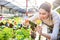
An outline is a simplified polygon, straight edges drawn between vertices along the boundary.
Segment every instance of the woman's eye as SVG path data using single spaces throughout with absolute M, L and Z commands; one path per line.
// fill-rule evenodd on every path
M 46 13 L 42 13 L 42 15 L 46 15 Z
M 38 14 L 46 15 L 46 13 L 40 13 Z

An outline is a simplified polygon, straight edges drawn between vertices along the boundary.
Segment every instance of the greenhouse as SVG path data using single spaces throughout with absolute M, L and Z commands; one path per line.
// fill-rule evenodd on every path
M 60 0 L 0 0 L 0 40 L 60 40 Z

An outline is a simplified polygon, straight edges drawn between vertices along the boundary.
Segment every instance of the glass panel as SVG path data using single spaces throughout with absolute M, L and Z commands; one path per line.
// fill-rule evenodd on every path
M 2 13 L 7 13 L 8 14 L 9 13 L 9 9 L 5 7 L 2 8 Z
M 12 15 L 13 10 L 11 8 L 10 12 Z
M 0 14 L 1 12 L 1 5 L 0 7 Z

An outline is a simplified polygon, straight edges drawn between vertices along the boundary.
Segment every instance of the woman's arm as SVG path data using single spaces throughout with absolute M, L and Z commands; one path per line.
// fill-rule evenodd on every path
M 60 22 L 59 15 L 56 11 L 53 11 L 52 15 L 54 24 L 53 31 L 51 35 L 51 40 L 56 40 L 59 32 L 59 26 Z
M 23 26 L 27 20 L 29 21 L 33 21 L 37 18 L 39 17 L 39 13 L 35 13 L 32 17 L 28 18 L 24 21 L 22 22 Z
M 35 13 L 33 16 L 28 19 L 28 20 L 33 21 L 37 18 L 39 18 L 39 13 Z
M 51 39 L 51 36 L 48 34 L 42 33 L 41 35 L 47 38 L 47 39 Z

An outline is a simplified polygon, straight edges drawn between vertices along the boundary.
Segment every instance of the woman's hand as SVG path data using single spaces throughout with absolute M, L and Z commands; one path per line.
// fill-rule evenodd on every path
M 41 35 L 45 37 L 49 40 L 51 39 L 50 35 L 43 33 L 42 32 L 42 27 L 38 26 L 35 30 Z
M 26 20 L 22 23 L 24 26 L 28 26 L 29 24 L 29 20 Z
M 37 26 L 35 30 L 41 35 L 42 33 L 42 27 L 38 26 Z

